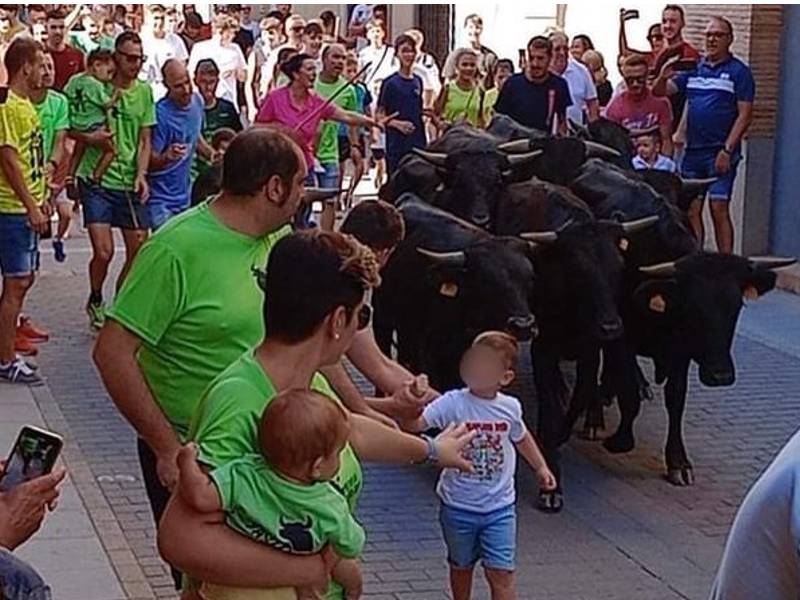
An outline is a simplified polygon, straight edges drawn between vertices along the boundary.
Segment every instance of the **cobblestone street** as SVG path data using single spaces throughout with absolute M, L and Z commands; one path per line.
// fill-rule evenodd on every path
M 733 388 L 703 389 L 692 371 L 684 435 L 695 466 L 696 486 L 689 488 L 672 487 L 662 479 L 666 415 L 658 387 L 655 401 L 645 404 L 636 427 L 638 447 L 629 455 L 611 456 L 598 444 L 574 438 L 565 450 L 565 509 L 560 515 L 544 515 L 534 509 L 535 483 L 527 469 L 519 469 L 519 598 L 543 600 L 613 599 L 626 600 L 705 599 L 735 510 L 747 489 L 798 426 L 800 411 L 800 297 L 776 291 L 744 309 L 734 347 L 738 381 Z M 88 241 L 82 233 L 68 241 L 68 262 L 57 265 L 44 243 L 43 270 L 25 310 L 53 335 L 37 358 L 48 387 L 32 390 L 46 423 L 63 434 L 69 449 L 67 459 L 80 496 L 127 599 L 174 597 L 171 580 L 154 547 L 154 528 L 137 461 L 134 433 L 109 400 L 89 357 L 93 341 L 83 310 L 88 288 L 85 266 L 89 258 Z M 359 514 L 369 536 L 364 558 L 367 600 L 431 600 L 448 597 L 444 547 L 439 530 L 433 468 L 368 466 Z M 516 389 L 531 416 L 535 414 L 528 350 Z M 0 386 L 0 412 L 10 392 L 9 386 Z M 607 427 L 613 431 L 616 408 L 607 410 Z M 485 585 L 480 582 L 474 598 L 487 598 Z M 67 566 L 73 553 L 60 559 Z M 63 595 L 68 600 L 88 597 Z M 121 246 L 116 261 L 121 263 Z

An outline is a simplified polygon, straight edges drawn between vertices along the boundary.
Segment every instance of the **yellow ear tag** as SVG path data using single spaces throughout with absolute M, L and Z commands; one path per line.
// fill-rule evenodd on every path
M 747 286 L 743 291 L 743 297 L 748 301 L 754 301 L 759 298 L 759 294 L 757 289 L 753 286 Z
M 661 294 L 657 294 L 650 299 L 649 306 L 650 310 L 654 312 L 661 313 L 665 313 L 667 305 L 666 301 Z
M 626 238 L 621 238 L 619 241 L 618 245 L 621 251 L 626 252 L 629 246 L 629 240 Z
M 452 282 L 446 282 L 441 285 L 440 290 L 441 295 L 452 298 L 456 297 L 459 289 L 457 284 Z

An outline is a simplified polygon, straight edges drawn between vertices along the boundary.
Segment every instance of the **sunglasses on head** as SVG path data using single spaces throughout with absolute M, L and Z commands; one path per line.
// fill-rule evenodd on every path
M 360 331 L 366 329 L 370 324 L 372 317 L 373 310 L 370 304 L 363 304 L 360 308 L 357 313 L 357 330 Z

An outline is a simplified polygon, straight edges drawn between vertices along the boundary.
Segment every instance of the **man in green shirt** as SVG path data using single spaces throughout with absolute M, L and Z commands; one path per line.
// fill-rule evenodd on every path
M 114 252 L 112 226 L 121 229 L 126 249 L 125 262 L 117 282 L 118 289 L 124 281 L 133 259 L 146 238 L 149 221 L 145 204 L 148 200 L 149 190 L 146 176 L 151 150 L 151 129 L 155 122 L 155 107 L 150 86 L 137 79 L 144 57 L 141 39 L 135 32 L 126 32 L 117 37 L 114 55 L 116 70 L 112 85 L 118 99 L 109 112 L 110 132 L 101 130 L 86 132 L 73 131 L 73 135 L 87 146 L 77 170 L 78 183 L 84 211 L 84 217 L 92 244 L 93 253 L 89 266 L 90 292 L 87 308 L 92 327 L 100 329 L 104 320 L 103 287 Z M 99 184 L 91 179 L 102 153 L 101 146 L 110 136 L 113 140 L 116 152 L 114 159 L 105 171 Z
M 322 98 L 330 98 L 342 87 L 347 86 L 333 101 L 341 108 L 350 111 L 356 111 L 358 107 L 355 91 L 342 76 L 345 65 L 346 51 L 342 44 L 335 43 L 326 46 L 322 53 L 322 61 L 323 67 L 315 83 L 315 90 Z M 319 186 L 323 188 L 340 188 L 340 182 L 338 137 L 339 123 L 326 120 L 321 126 L 316 147 L 316 157 L 324 171 L 317 174 Z M 320 225 L 324 230 L 332 230 L 335 221 L 337 197 L 330 202 L 325 203 Z M 348 131 L 352 143 L 357 142 L 357 128 L 352 128 Z

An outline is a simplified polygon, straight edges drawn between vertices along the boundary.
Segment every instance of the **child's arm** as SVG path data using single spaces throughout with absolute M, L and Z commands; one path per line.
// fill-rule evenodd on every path
M 534 470 L 541 488 L 547 491 L 555 489 L 557 485 L 556 479 L 548 467 L 544 458 L 530 431 L 526 429 L 524 436 L 516 445 L 519 452 Z
M 201 513 L 209 513 L 218 512 L 223 509 L 220 495 L 212 480 L 202 469 L 197 460 L 197 448 L 193 443 L 182 447 L 178 454 L 177 460 L 179 471 L 178 490 L 183 500 L 193 509 Z
M 363 590 L 363 579 L 359 561 L 355 559 L 342 559 L 334 568 L 332 572 L 332 578 L 343 587 L 346 600 L 357 600 L 361 597 Z

